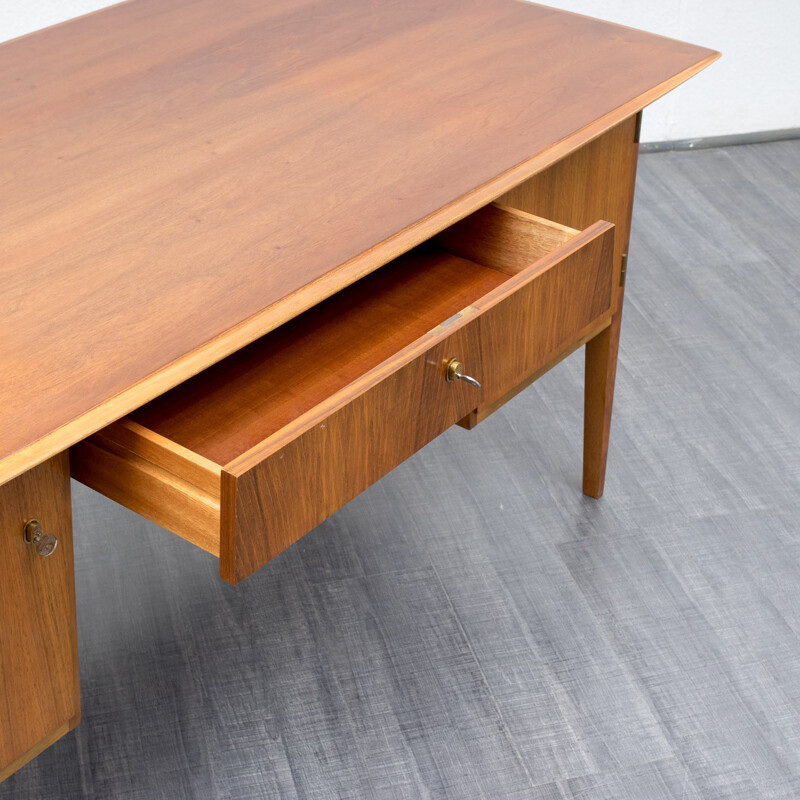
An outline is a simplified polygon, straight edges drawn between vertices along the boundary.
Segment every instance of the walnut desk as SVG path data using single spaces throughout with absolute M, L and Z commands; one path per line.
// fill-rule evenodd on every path
M 641 109 L 718 57 L 710 50 L 516 0 L 455 0 L 376 3 L 365 0 L 133 0 L 0 46 L 0 298 L 0 778 L 5 777 L 78 723 L 79 703 L 69 474 L 219 557 L 222 578 L 239 582 L 455 422 L 470 428 L 568 354 L 586 344 L 583 491 L 597 498 L 603 490 Z

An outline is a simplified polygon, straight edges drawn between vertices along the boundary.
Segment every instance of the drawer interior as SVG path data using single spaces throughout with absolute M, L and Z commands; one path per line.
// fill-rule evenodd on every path
M 220 466 L 225 466 L 287 425 L 473 303 L 523 269 L 575 236 L 579 232 L 507 207 L 489 206 L 451 227 L 445 233 L 397 259 L 133 413 L 130 418 L 143 427 Z

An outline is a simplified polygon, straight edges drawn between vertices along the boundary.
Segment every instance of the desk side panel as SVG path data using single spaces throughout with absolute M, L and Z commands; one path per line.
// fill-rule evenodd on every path
M 7 777 L 77 724 L 80 712 L 71 510 L 68 462 L 64 452 L 0 488 L 0 781 Z M 58 537 L 57 549 L 48 557 L 42 557 L 23 538 L 24 523 L 31 518 L 39 519 L 46 532 Z

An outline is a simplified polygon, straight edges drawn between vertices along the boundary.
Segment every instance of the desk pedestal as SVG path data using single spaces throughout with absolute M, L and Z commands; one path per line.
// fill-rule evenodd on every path
M 80 714 L 77 641 L 69 474 L 67 454 L 63 453 L 0 487 L 0 782 L 78 724 Z M 40 555 L 41 543 L 25 541 L 25 524 L 32 519 L 39 520 L 43 535 L 56 537 L 57 546 L 49 556 Z

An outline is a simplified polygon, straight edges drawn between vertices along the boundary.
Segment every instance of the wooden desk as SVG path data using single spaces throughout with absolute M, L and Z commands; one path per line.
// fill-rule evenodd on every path
M 713 51 L 515 0 L 445 0 L 441 3 L 298 0 L 133 0 L 0 46 L 0 163 L 3 241 L 0 376 L 0 777 L 5 777 L 77 723 L 79 711 L 67 450 L 73 475 L 219 557 L 222 577 L 240 581 L 453 423 L 472 426 L 564 357 L 586 343 L 584 492 L 600 497 L 604 480 L 641 109 L 717 58 Z M 47 558 L 22 533 L 31 518 L 60 544 Z

